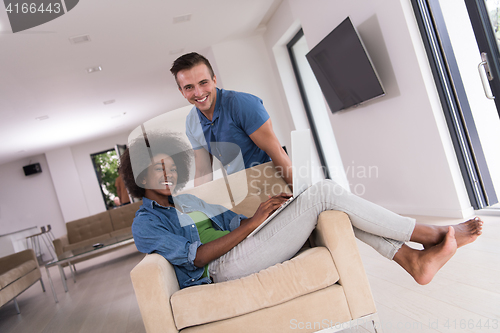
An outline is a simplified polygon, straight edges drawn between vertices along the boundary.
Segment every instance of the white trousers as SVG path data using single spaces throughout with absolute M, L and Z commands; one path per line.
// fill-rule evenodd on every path
M 291 258 L 298 252 L 316 226 L 319 214 L 326 210 L 337 210 L 347 213 L 352 223 L 355 236 L 372 247 L 385 257 L 392 260 L 395 254 L 405 242 L 409 241 L 415 226 L 415 220 L 410 218 L 401 216 L 355 195 L 343 189 L 340 185 L 330 180 L 324 180 L 312 186 L 304 192 L 257 233 L 253 237 L 247 238 L 227 253 L 209 264 L 209 274 L 215 282 L 227 281 L 249 275 Z

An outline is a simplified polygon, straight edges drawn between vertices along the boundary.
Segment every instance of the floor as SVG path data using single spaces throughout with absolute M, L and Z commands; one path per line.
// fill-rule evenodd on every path
M 477 333 L 484 332 L 500 332 L 500 212 L 498 216 L 486 216 L 480 215 L 484 222 L 483 233 L 475 242 L 459 249 L 453 258 L 440 270 L 431 283 L 425 286 L 420 286 L 398 265 L 383 258 L 367 245 L 358 241 L 360 252 L 370 283 L 384 333 L 419 332 L 440 332 L 444 333 L 463 332 Z M 433 224 L 445 225 L 459 223 L 461 220 L 420 217 L 414 216 L 419 222 Z
M 384 333 L 427 332 L 459 333 L 466 332 L 477 333 L 500 332 L 500 216 L 481 216 L 485 222 L 483 235 L 475 242 L 459 249 L 456 254 L 443 268 L 429 285 L 421 286 L 415 283 L 407 273 L 396 264 L 381 257 L 373 249 L 358 241 L 361 254 L 377 306 L 381 325 Z M 39 282 L 18 297 L 21 314 L 17 315 L 12 302 L 0 308 L 0 332 L 5 333 L 78 333 L 97 332 L 136 333 L 145 332 L 129 276 L 130 270 L 144 257 L 132 246 L 77 264 L 77 283 L 73 283 L 68 270 L 68 293 L 64 292 L 57 268 L 50 268 L 59 301 L 58 305 L 54 301 L 44 268 L 42 272 L 46 290 L 43 294 Z M 461 220 L 438 219 L 424 217 L 418 218 L 419 222 L 447 225 Z M 362 328 L 344 331 L 345 332 L 367 332 Z
M 69 292 L 65 294 L 57 266 L 49 269 L 59 302 L 55 303 L 45 269 L 42 269 L 42 277 L 46 290 L 44 294 L 39 282 L 32 286 L 18 297 L 18 302 L 21 314 L 17 316 L 13 303 L 9 303 L 0 308 L 0 333 L 96 333 L 100 332 L 119 333 L 141 333 L 145 330 L 133 290 L 129 274 L 132 269 L 144 256 L 135 249 L 135 245 L 131 245 L 122 249 L 77 264 L 76 284 L 72 279 L 68 268 L 66 268 L 67 280 Z

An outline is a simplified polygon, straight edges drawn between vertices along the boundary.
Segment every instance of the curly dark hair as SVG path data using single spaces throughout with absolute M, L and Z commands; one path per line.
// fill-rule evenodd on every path
M 189 180 L 189 173 L 193 154 L 191 146 L 187 144 L 177 133 L 167 132 L 168 133 L 151 132 L 147 134 L 147 138 L 141 136 L 130 142 L 128 147 L 120 158 L 120 163 L 119 172 L 131 196 L 141 199 L 145 196 L 145 189 L 141 185 L 147 174 L 147 170 L 151 164 L 151 155 L 156 155 L 162 153 L 170 156 L 173 160 L 177 168 L 178 177 L 175 192 L 182 189 Z
M 213 69 L 208 59 L 201 55 L 195 52 L 191 52 L 183 55 L 178 58 L 174 61 L 172 66 L 170 70 L 172 74 L 173 74 L 178 85 L 179 86 L 177 79 L 177 75 L 180 71 L 193 68 L 195 66 L 202 63 L 206 65 L 212 78 L 215 76 Z

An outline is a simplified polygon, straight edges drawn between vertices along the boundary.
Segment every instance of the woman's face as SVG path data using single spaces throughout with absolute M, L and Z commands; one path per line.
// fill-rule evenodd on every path
M 158 154 L 154 156 L 154 162 L 148 169 L 146 178 L 142 182 L 146 191 L 155 196 L 159 195 L 162 196 L 168 196 L 172 195 L 177 184 L 177 178 L 178 178 L 176 166 L 174 160 L 169 156 L 165 154 Z

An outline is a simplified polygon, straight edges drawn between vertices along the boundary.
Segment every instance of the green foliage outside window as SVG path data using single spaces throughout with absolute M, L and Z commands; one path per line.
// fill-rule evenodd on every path
M 489 12 L 490 21 L 498 43 L 500 42 L 500 1 L 498 0 L 487 0 L 486 3 L 487 8 Z
M 117 190 L 115 185 L 115 181 L 118 176 L 118 159 L 115 149 L 103 153 L 92 155 L 93 162 L 98 176 L 100 185 L 106 202 L 106 207 L 114 207 L 114 198 L 117 197 Z

